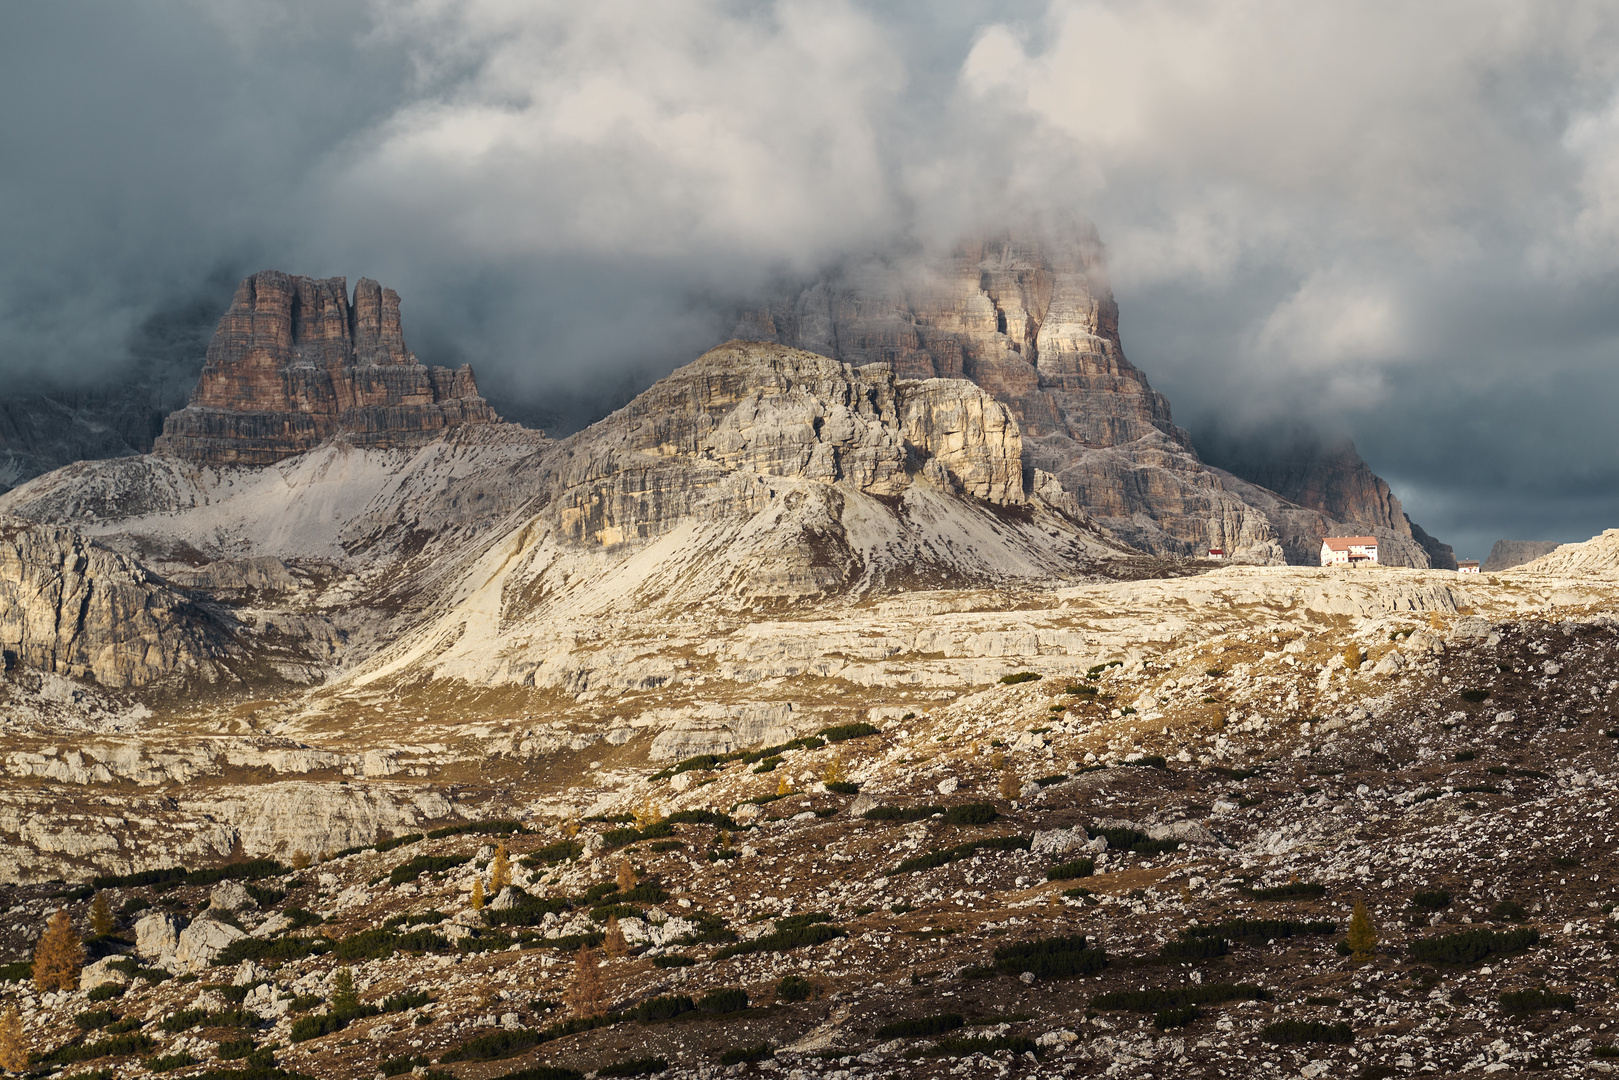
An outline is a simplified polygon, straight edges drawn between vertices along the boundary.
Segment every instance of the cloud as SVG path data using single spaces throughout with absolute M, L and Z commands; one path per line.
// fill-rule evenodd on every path
M 391 12 L 385 29 L 424 71 L 439 71 L 470 54 L 478 66 L 444 95 L 409 103 L 375 133 L 357 137 L 332 170 L 336 216 L 380 225 L 412 220 L 443 243 L 487 255 L 583 254 L 656 260 L 693 260 L 767 252 L 809 266 L 894 216 L 878 127 L 893 111 L 904 74 L 884 56 L 882 35 L 869 17 L 845 3 L 785 3 L 753 9 L 711 0 L 540 5 L 484 1 L 470 4 L 419 3 Z
M 1534 480 L 1590 459 L 1558 493 L 1557 520 L 1606 525 L 1619 449 L 1593 432 L 1596 405 L 1619 391 L 1613 295 L 1619 272 L 1619 10 L 1598 0 L 1449 0 L 1302 5 L 1274 0 L 1044 0 L 939 2 L 675 0 L 355 0 L 280 5 L 159 0 L 146 4 L 16 8 L 0 32 L 0 374 L 35 372 L 88 381 L 128 360 L 130 338 L 151 314 L 256 268 L 375 277 L 402 291 L 410 343 L 431 362 L 471 362 L 508 411 L 578 423 L 691 355 L 725 331 L 728 306 L 774 281 L 911 242 L 938 244 L 1009 215 L 1058 210 L 1092 216 L 1109 246 L 1127 352 L 1171 398 L 1182 422 L 1258 427 L 1296 417 L 1355 437 L 1372 464 L 1422 492 L 1472 492 L 1406 501 L 1435 532 L 1513 518 L 1484 503 L 1548 497 Z M 1465 472 L 1504 478 L 1477 491 L 1454 479 Z

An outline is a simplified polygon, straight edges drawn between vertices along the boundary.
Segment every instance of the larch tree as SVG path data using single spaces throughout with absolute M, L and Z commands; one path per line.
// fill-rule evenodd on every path
M 1374 956 L 1379 936 L 1364 901 L 1356 901 L 1346 934 L 1345 943 L 1350 950 L 1352 958 L 1358 962 L 1370 961 Z
M 0 1015 L 0 1068 L 7 1072 L 18 1073 L 27 1069 L 29 1064 L 30 1048 L 18 1006 L 13 1001 Z
M 36 950 L 32 974 L 35 985 L 42 992 L 53 989 L 76 990 L 84 956 L 83 947 L 65 910 L 58 910 L 50 918 Z
M 605 931 L 603 943 L 603 951 L 609 959 L 619 959 L 629 954 L 629 947 L 618 918 L 614 916 L 609 919 Z
M 605 993 L 596 952 L 587 945 L 582 945 L 576 955 L 572 981 L 567 994 L 567 1003 L 575 1017 L 589 1019 L 606 1013 Z
M 111 934 L 115 927 L 115 920 L 105 891 L 98 891 L 92 902 L 89 915 L 91 930 L 95 936 L 102 937 Z
M 508 852 L 504 844 L 499 844 L 496 849 L 490 867 L 490 893 L 497 894 L 503 889 L 510 886 L 512 877 Z

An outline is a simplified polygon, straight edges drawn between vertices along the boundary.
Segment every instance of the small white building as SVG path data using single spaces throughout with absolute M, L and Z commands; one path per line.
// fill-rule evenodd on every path
M 1226 556 L 1224 548 L 1209 548 L 1207 551 L 1207 557 L 1212 560 L 1223 560 Z
M 1343 565 L 1356 566 L 1378 564 L 1378 540 L 1370 535 L 1356 537 L 1329 537 L 1324 539 L 1321 551 L 1321 566 Z
M 1457 569 L 1459 573 L 1468 574 L 1476 574 L 1480 573 L 1480 562 L 1477 560 L 1458 560 Z

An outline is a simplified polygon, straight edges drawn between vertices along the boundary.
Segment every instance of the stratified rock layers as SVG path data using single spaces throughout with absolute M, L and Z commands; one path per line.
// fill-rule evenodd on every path
M 209 465 L 265 465 L 301 453 L 340 433 L 356 446 L 383 448 L 419 445 L 454 427 L 499 421 L 489 404 L 479 396 L 470 366 L 455 370 L 421 365 L 404 344 L 397 293 L 362 277 L 350 304 L 344 278 L 314 279 L 265 270 L 242 282 L 210 345 L 201 378 L 187 408 L 169 415 L 155 450 Z
M 142 686 L 173 676 L 213 672 L 215 660 L 231 652 L 231 631 L 222 618 L 170 588 L 132 560 L 94 544 L 72 530 L 56 526 L 27 524 L 16 519 L 0 519 L 0 647 L 7 669 L 17 666 L 95 680 L 109 687 Z
M 1106 276 L 1103 249 L 1093 227 L 1074 223 L 1048 236 L 1011 232 L 962 244 L 947 261 L 922 267 L 872 266 L 827 280 L 747 314 L 738 327 L 738 336 L 780 341 L 855 364 L 884 363 L 902 378 L 968 378 L 1010 408 L 1022 433 L 1024 466 L 1053 474 L 1089 511 L 1125 540 L 1147 550 L 1189 556 L 1217 546 L 1263 561 L 1283 560 L 1265 515 L 1227 491 L 1219 478 L 1202 466 L 1187 434 L 1173 423 L 1168 402 L 1124 356 L 1118 333 L 1118 311 Z
M 919 471 L 942 488 L 998 504 L 1023 502 L 1020 435 L 1010 411 L 965 379 L 896 380 L 894 371 L 877 364 L 858 369 L 807 351 L 736 340 L 716 348 L 652 387 L 619 412 L 570 440 L 571 456 L 559 473 L 555 501 L 564 533 L 573 539 L 608 544 L 660 536 L 713 499 L 719 479 L 736 473 L 847 484 L 865 493 L 887 498 L 902 495 Z M 730 506 L 724 498 L 704 513 L 757 512 L 758 506 Z

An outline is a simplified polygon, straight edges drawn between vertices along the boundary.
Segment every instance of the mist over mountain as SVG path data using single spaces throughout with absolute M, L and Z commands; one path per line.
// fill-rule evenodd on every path
M 0 132 L 11 151 L 0 201 L 0 359 L 9 410 L 45 385 L 98 393 L 122 385 L 148 320 L 207 296 L 222 311 L 215 273 L 232 281 L 261 268 L 387 280 L 408 299 L 416 351 L 430 365 L 472 364 L 503 413 L 558 430 L 575 430 L 723 337 L 731 307 L 781 280 L 811 280 L 877 253 L 936 246 L 1023 212 L 1058 210 L 1090 216 L 1106 241 L 1131 356 L 1192 429 L 1265 430 L 1285 418 L 1352 439 L 1429 527 L 1479 554 L 1500 535 L 1590 536 L 1619 512 L 1619 452 L 1602 433 L 1616 373 L 1615 69 L 1619 20 L 1609 4 L 1367 5 L 1348 9 L 1150 4 L 728 5 L 712 0 L 651 6 L 303 4 L 49 7 L 6 12 L 0 42 Z M 68 440 L 87 449 L 139 444 L 89 431 Z

